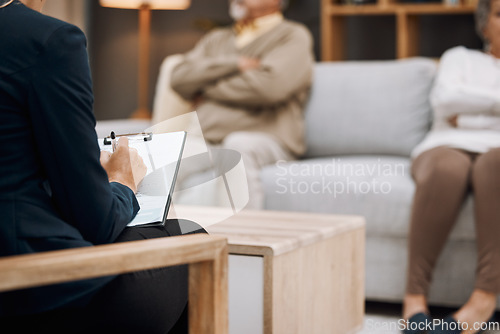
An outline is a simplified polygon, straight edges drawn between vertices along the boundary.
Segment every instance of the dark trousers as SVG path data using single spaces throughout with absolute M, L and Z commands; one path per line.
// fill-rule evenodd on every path
M 120 275 L 107 284 L 94 295 L 86 307 L 82 308 L 61 309 L 41 314 L 4 319 L 0 319 L 2 325 L 12 325 L 16 333 L 89 333 L 99 333 L 184 334 L 188 333 L 188 314 L 187 310 L 188 294 L 188 269 L 185 265 L 143 271 Z M 135 227 L 125 229 L 115 242 L 122 242 L 207 232 L 194 222 L 183 220 L 169 220 L 165 227 Z

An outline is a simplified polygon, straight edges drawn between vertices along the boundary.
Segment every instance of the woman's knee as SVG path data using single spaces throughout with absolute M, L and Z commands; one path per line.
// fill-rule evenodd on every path
M 208 234 L 208 232 L 200 225 L 190 220 L 182 219 L 175 219 L 176 222 L 179 229 L 180 233 L 175 235 L 185 235 L 201 233 L 204 234 Z M 168 222 L 171 220 L 167 221 Z
M 492 181 L 496 179 L 500 179 L 499 170 L 500 172 L 500 148 L 495 148 L 483 154 L 481 154 L 477 157 L 472 170 L 472 176 L 474 181 L 485 180 Z
M 461 183 L 469 182 L 468 181 L 472 164 L 471 159 L 467 154 L 459 150 L 446 147 L 440 147 L 428 151 L 421 154 L 414 162 L 412 169 L 413 178 L 418 185 L 433 184 L 446 182 Z
M 151 226 L 143 227 L 139 226 L 126 228 L 119 236 L 115 242 L 122 242 L 142 240 L 175 236 L 199 233 L 207 233 L 204 228 L 195 222 L 183 219 L 168 219 L 163 226 Z
M 145 240 L 150 239 L 166 237 L 170 236 L 164 229 L 162 226 L 149 226 L 147 227 L 136 226 L 130 227 L 125 228 L 115 241 L 115 243 L 131 241 Z

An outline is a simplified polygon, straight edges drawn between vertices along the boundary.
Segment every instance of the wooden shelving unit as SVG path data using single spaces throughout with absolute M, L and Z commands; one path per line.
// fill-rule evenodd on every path
M 322 0 L 322 61 L 336 61 L 345 59 L 345 46 L 349 41 L 345 40 L 345 18 L 351 16 L 365 16 L 369 15 L 390 16 L 392 15 L 396 17 L 396 53 L 395 58 L 401 59 L 418 55 L 419 33 L 419 20 L 422 15 L 472 15 L 475 10 L 475 5 L 474 0 L 469 1 L 467 4 L 449 5 L 438 3 L 414 4 L 394 2 L 390 0 L 377 0 L 377 4 L 355 5 L 345 5 L 334 1 L 336 0 Z

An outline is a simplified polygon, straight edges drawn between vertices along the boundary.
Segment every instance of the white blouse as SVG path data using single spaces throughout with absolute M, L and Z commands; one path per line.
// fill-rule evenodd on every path
M 493 148 L 500 147 L 500 60 L 480 51 L 470 50 L 460 46 L 451 49 L 445 52 L 441 60 L 437 77 L 430 98 L 431 105 L 434 111 L 434 120 L 432 128 L 423 141 L 414 148 L 411 155 L 413 159 L 423 152 L 439 146 L 446 146 L 478 153 L 484 153 Z M 448 119 L 454 115 L 458 115 L 456 129 L 449 124 Z

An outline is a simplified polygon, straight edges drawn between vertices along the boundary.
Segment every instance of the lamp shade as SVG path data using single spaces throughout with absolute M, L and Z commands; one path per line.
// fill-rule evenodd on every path
M 100 0 L 101 6 L 107 7 L 120 8 L 137 9 L 145 5 L 152 9 L 159 9 L 178 10 L 187 9 L 190 5 L 190 0 Z

